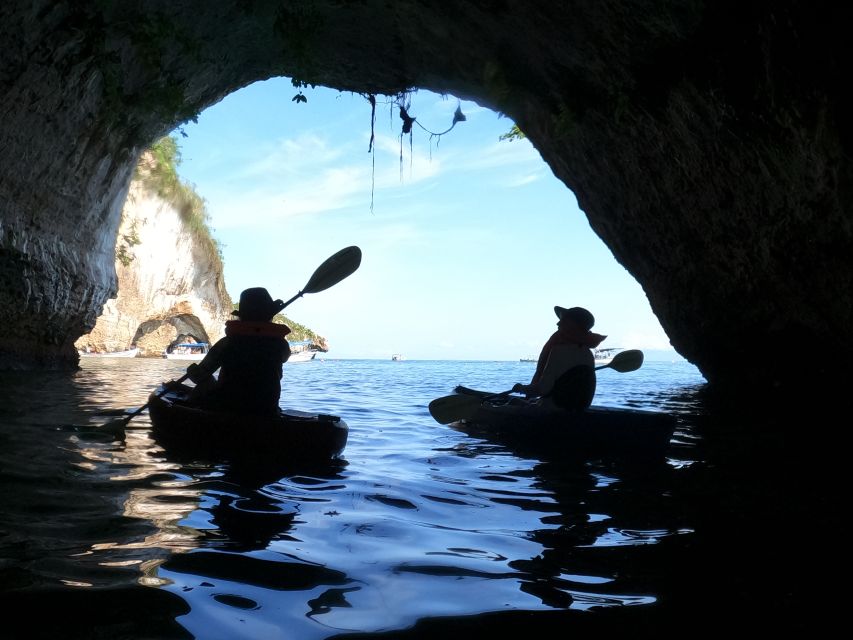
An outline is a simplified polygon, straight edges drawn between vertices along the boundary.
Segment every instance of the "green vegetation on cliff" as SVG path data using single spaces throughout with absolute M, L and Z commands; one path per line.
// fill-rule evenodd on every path
M 210 258 L 222 261 L 222 254 L 220 244 L 213 236 L 208 224 L 209 217 L 204 200 L 195 190 L 193 186 L 180 180 L 177 169 L 181 161 L 181 154 L 176 140 L 170 136 L 164 136 L 154 143 L 148 151 L 153 161 L 146 166 L 144 157 L 138 166 L 136 177 L 157 194 L 176 208 L 186 227 L 204 247 L 208 249 Z
M 213 237 L 208 223 L 209 218 L 204 199 L 195 191 L 194 187 L 180 179 L 177 169 L 181 161 L 180 150 L 176 140 L 170 136 L 164 136 L 158 140 L 142 155 L 134 177 L 158 196 L 175 207 L 188 231 L 192 235 L 198 246 L 202 248 L 211 264 L 219 273 L 223 273 L 223 260 L 220 242 Z M 221 289 L 223 300 L 230 301 L 230 297 L 222 284 Z M 120 257 L 125 247 L 122 245 L 116 248 Z M 219 281 L 224 284 L 224 277 Z
M 287 336 L 288 340 L 293 341 L 309 341 L 318 347 L 324 345 L 324 339 L 303 325 L 289 319 L 280 313 L 273 317 L 273 322 L 286 325 L 291 329 L 292 333 Z
M 181 160 L 180 150 L 176 139 L 166 135 L 153 144 L 143 155 L 137 167 L 135 178 L 161 198 L 175 207 L 184 223 L 185 227 L 194 237 L 198 245 L 204 249 L 211 264 L 220 274 L 224 273 L 221 245 L 213 236 L 208 224 L 209 218 L 204 199 L 196 192 L 193 186 L 182 181 L 177 173 Z M 279 314 L 272 318 L 274 322 L 285 324 L 293 331 L 287 338 L 292 341 L 303 341 L 308 340 L 319 347 L 325 343 L 324 339 L 303 325 Z M 135 237 L 124 236 L 117 245 L 117 257 L 127 267 L 128 248 L 133 246 Z M 224 289 L 224 276 L 219 279 L 223 299 L 233 307 L 237 308 L 230 296 Z

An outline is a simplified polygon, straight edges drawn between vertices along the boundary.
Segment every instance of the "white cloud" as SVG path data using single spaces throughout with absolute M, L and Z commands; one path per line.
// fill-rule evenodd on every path
M 423 136 L 415 136 L 414 144 L 409 145 L 409 138 L 377 134 L 373 146 L 373 158 L 365 151 L 354 153 L 352 144 L 339 143 L 316 132 L 310 132 L 291 138 L 278 139 L 260 148 L 253 160 L 241 163 L 237 160 L 234 168 L 215 184 L 202 187 L 216 207 L 209 207 L 219 230 L 267 224 L 302 215 L 318 215 L 350 206 L 361 206 L 370 200 L 370 191 L 378 199 L 381 192 L 396 191 L 417 184 L 427 184 L 451 173 L 458 175 L 485 171 L 492 172 L 501 167 L 522 167 L 524 172 L 500 180 L 505 187 L 518 187 L 539 180 L 543 174 L 541 159 L 528 142 L 499 142 L 484 147 L 440 148 Z
M 400 139 L 382 135 L 377 135 L 374 142 L 374 153 L 376 153 L 376 187 L 381 188 L 398 188 L 404 185 L 423 181 L 441 175 L 446 158 L 424 152 L 423 145 L 419 144 L 409 146 L 408 137 L 403 138 L 402 145 Z
M 269 179 L 252 189 L 220 194 L 210 212 L 216 221 L 217 228 L 225 229 L 267 224 L 300 215 L 325 213 L 349 206 L 361 198 L 370 178 L 366 170 L 355 167 L 340 167 L 326 170 L 304 179 L 290 179 L 280 182 Z
M 540 173 L 539 175 L 535 174 L 531 174 L 521 175 L 513 178 L 506 182 L 506 186 L 512 188 L 524 186 L 539 181 L 542 177 Z
M 376 196 L 380 191 L 397 190 L 438 177 L 442 173 L 443 161 L 437 157 L 429 158 L 421 147 L 416 146 L 411 152 L 404 139 L 402 166 L 399 161 L 400 141 L 388 136 L 377 136 L 374 144 L 375 162 L 366 152 L 357 156 L 364 159 L 354 163 L 352 154 L 346 155 L 342 149 L 333 149 L 328 141 L 315 135 L 306 135 L 298 138 L 279 141 L 273 148 L 263 151 L 263 157 L 235 171 L 226 179 L 214 185 L 203 187 L 215 206 L 210 206 L 210 213 L 216 219 L 216 228 L 225 229 L 265 224 L 299 215 L 320 214 L 351 206 L 361 206 L 369 200 L 371 188 Z
M 267 142 L 253 149 L 249 159 L 238 160 L 232 170 L 228 172 L 226 180 L 241 185 L 249 181 L 260 181 L 302 174 L 310 174 L 318 168 L 328 167 L 330 163 L 338 162 L 347 152 L 345 146 L 340 144 L 330 145 L 328 139 L 312 133 L 306 133 L 294 138 L 285 138 Z M 239 157 L 239 151 L 235 150 L 232 160 Z

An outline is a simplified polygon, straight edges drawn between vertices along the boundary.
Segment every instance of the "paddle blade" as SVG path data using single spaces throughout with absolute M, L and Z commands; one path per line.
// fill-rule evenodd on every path
M 489 391 L 485 391 L 477 390 L 460 385 L 459 385 L 454 388 L 454 392 L 457 394 L 461 394 L 483 398 L 487 398 L 491 396 L 495 396 L 496 394 Z
M 127 418 L 124 418 L 110 421 L 98 427 L 97 431 L 108 433 L 122 439 L 124 439 L 126 427 L 131 417 Z
M 109 416 L 123 416 L 127 414 L 129 410 L 122 408 L 120 409 L 106 409 L 95 411 L 93 415 L 106 417 Z
M 303 289 L 301 293 L 315 293 L 325 290 L 343 280 L 357 270 L 360 265 L 362 253 L 358 246 L 350 246 L 339 251 L 330 257 L 317 268 Z
M 612 361 L 606 365 L 596 368 L 611 368 L 619 372 L 628 372 L 637 370 L 642 366 L 644 359 L 644 355 L 642 351 L 634 349 L 623 351 L 615 355 Z
M 471 418 L 480 406 L 482 401 L 479 397 L 468 395 L 458 395 L 454 394 L 435 399 L 429 403 L 429 412 L 436 421 L 442 424 L 446 424 L 460 420 Z

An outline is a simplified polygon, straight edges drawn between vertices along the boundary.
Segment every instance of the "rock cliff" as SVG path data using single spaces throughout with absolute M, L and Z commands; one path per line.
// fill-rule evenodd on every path
M 128 196 L 122 211 L 116 246 L 117 297 L 107 300 L 93 330 L 76 341 L 77 350 L 103 352 L 126 350 L 135 344 L 140 350 L 140 355 L 159 356 L 167 346 L 188 335 L 201 342 L 214 342 L 223 336 L 224 322 L 231 318 L 232 302 L 225 288 L 221 258 L 209 238 L 194 232 L 183 219 L 178 205 L 164 198 L 145 180 L 153 162 L 150 154 L 142 157 L 137 178 L 131 183 Z
M 140 356 L 160 357 L 167 348 L 188 338 L 212 344 L 224 336 L 224 323 L 232 317 L 233 302 L 225 287 L 223 266 L 216 243 L 198 221 L 203 215 L 203 200 L 188 186 L 177 183 L 165 194 L 157 162 L 170 164 L 174 158 L 159 158 L 147 151 L 140 161 L 123 208 L 116 243 L 117 296 L 107 300 L 93 329 L 75 342 L 77 351 L 101 353 L 123 351 L 136 346 Z M 274 319 L 288 325 L 292 331 L 288 339 L 307 343 L 293 347 L 325 352 L 329 350 L 328 340 L 282 314 Z M 156 149 L 166 140 L 166 146 L 175 145 L 168 138 L 160 141 Z M 179 181 L 175 172 L 170 178 L 173 183 Z M 187 219 L 196 216 L 196 225 Z

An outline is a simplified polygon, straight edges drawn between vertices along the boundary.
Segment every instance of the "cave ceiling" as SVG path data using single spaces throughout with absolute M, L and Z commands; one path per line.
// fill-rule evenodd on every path
M 115 293 L 114 248 L 120 210 L 136 160 L 147 145 L 240 87 L 275 76 L 362 94 L 395 95 L 420 88 L 468 99 L 509 116 L 531 141 L 559 179 L 574 192 L 593 229 L 640 284 L 674 347 L 720 388 L 786 388 L 802 379 L 805 369 L 826 376 L 847 375 L 841 363 L 850 355 L 851 297 L 851 104 L 847 84 L 849 10 L 842 3 L 651 1 L 550 2 L 284 1 L 224 0 L 200 4 L 165 1 L 91 3 L 8 0 L 0 8 L 0 302 L 8 331 L 0 339 L 0 367 L 62 367 L 76 363 L 73 341 L 91 327 L 104 301 Z M 835 359 L 815 359 L 819 346 L 831 344 Z M 746 357 L 760 347 L 762 358 Z

